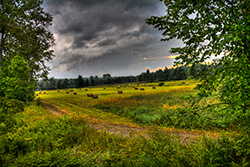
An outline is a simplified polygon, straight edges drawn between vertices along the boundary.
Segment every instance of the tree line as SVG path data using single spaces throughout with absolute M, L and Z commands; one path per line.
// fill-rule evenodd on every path
M 77 78 L 73 78 L 57 79 L 53 77 L 52 77 L 48 79 L 43 79 L 39 81 L 39 85 L 38 89 L 41 90 L 53 90 L 57 89 L 74 88 L 79 88 L 93 86 L 101 85 L 118 84 L 124 83 L 141 82 L 154 82 L 167 81 L 180 80 L 184 80 L 200 73 L 203 73 L 206 69 L 211 68 L 206 64 L 198 65 L 196 66 L 194 71 L 190 72 L 189 71 L 189 67 L 184 67 L 184 66 L 173 68 L 168 69 L 166 66 L 165 69 L 160 69 L 154 72 L 150 72 L 149 68 L 144 72 L 136 76 L 111 76 L 111 74 L 105 74 L 104 73 L 102 77 L 95 76 L 85 77 L 83 78 L 80 74 Z

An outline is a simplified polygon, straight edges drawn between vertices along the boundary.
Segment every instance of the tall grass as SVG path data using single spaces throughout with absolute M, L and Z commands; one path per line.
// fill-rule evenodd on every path
M 207 104 L 208 105 L 216 104 L 217 100 L 213 98 L 204 99 L 192 108 L 191 107 L 191 103 L 189 99 L 185 98 L 188 94 L 193 94 L 195 93 L 192 89 L 183 87 L 185 88 L 180 89 L 169 90 L 168 92 L 151 94 L 145 95 L 134 95 L 127 97 L 116 99 L 109 99 L 103 100 L 94 106 L 96 108 L 106 112 L 110 112 L 117 115 L 127 117 L 131 119 L 135 122 L 141 124 L 149 125 L 153 124 L 167 127 L 171 127 L 188 129 L 211 130 L 218 129 L 235 130 L 237 129 L 236 125 L 238 120 L 237 114 L 227 113 L 222 110 L 223 106 L 219 106 L 215 109 L 216 108 L 206 108 Z
M 16 123 L 9 129 L 0 135 L 0 155 L 3 166 L 249 166 L 249 161 L 250 147 L 247 136 L 238 135 L 230 138 L 226 137 L 217 140 L 205 138 L 198 143 L 192 143 L 188 141 L 184 144 L 175 136 L 171 136 L 163 132 L 152 129 L 148 134 L 148 138 L 141 136 L 124 137 L 110 134 L 105 131 L 97 131 L 86 124 L 86 120 L 79 113 L 75 113 L 59 117 L 54 115 L 40 106 L 33 104 L 26 107 L 24 111 L 13 114 L 12 118 Z M 131 100 L 142 98 L 141 96 L 127 98 Z M 142 105 L 149 102 L 141 100 Z M 149 95 L 146 99 L 152 99 Z

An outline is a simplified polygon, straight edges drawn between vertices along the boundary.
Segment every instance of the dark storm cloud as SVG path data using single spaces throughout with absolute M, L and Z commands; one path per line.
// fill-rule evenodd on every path
M 160 43 L 161 33 L 149 26 L 145 24 L 145 19 L 153 15 L 161 15 L 164 11 L 161 3 L 156 0 L 45 0 L 44 8 L 54 17 L 52 30 L 55 34 L 56 42 L 55 51 L 56 57 L 53 61 L 52 68 L 57 68 L 63 71 L 68 71 L 74 69 L 90 68 L 94 65 L 101 69 L 105 67 L 110 70 L 114 70 L 118 68 L 124 68 L 135 65 L 137 63 L 145 66 L 141 61 L 145 57 L 157 56 L 161 57 L 166 56 L 167 52 L 164 47 L 156 47 L 155 45 Z

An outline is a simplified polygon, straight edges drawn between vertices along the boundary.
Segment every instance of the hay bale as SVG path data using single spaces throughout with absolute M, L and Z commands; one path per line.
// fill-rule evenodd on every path
M 69 94 L 68 90 L 66 93 L 67 94 Z
M 85 91 L 88 91 L 88 89 L 85 89 Z
M 92 97 L 94 95 L 92 93 L 88 93 L 87 96 L 88 97 Z
M 93 94 L 92 98 L 97 99 L 98 97 L 98 95 L 97 94 Z
M 75 92 L 72 94 L 77 95 L 77 93 Z
M 156 89 L 155 85 L 154 87 L 153 85 L 152 89 Z

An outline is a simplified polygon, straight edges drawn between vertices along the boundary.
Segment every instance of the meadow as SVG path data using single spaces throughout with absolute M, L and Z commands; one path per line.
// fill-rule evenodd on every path
M 1 124 L 0 153 L 2 166 L 249 166 L 249 140 L 238 131 L 238 117 L 223 110 L 223 106 L 214 105 L 218 102 L 216 94 L 195 104 L 190 96 L 198 93 L 194 88 L 198 82 L 190 80 L 159 83 L 155 83 L 111 85 L 78 89 L 58 90 L 37 92 L 36 100 L 21 112 L 16 112 L 10 117 L 3 117 L 7 125 Z M 88 93 L 97 94 L 98 98 L 87 97 Z M 119 95 L 118 90 L 123 92 Z M 210 105 L 215 107 L 206 107 Z

